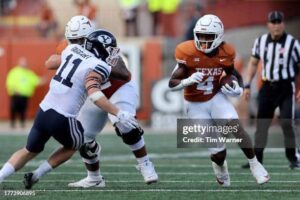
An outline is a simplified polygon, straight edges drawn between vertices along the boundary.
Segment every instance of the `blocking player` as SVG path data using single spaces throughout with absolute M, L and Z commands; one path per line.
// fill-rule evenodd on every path
M 225 95 L 233 97 L 238 97 L 242 95 L 243 89 L 242 78 L 234 68 L 234 64 L 235 50 L 229 44 L 225 43 L 223 39 L 224 29 L 223 24 L 217 16 L 213 15 L 205 15 L 199 19 L 194 28 L 194 40 L 185 41 L 176 47 L 175 54 L 177 64 L 172 74 L 169 85 L 172 90 L 179 90 L 184 89 L 184 94 L 187 116 L 192 119 L 211 119 L 211 125 L 221 123 L 216 119 L 223 119 L 221 125 L 225 125 L 234 126 L 239 128 L 237 133 L 231 133 L 236 137 L 242 139 L 242 143 L 239 144 L 243 152 L 248 159 L 251 171 L 258 184 L 266 183 L 269 179 L 269 175 L 263 166 L 257 161 L 252 147 L 251 140 L 239 122 L 237 112 Z M 209 148 L 213 169 L 218 183 L 223 186 L 230 186 L 230 179 L 226 159 L 226 149 L 224 143 L 220 143 L 214 148 Z M 219 80 L 223 72 L 235 75 L 239 81 L 233 81 L 233 86 L 231 87 L 227 84 L 221 87 L 219 83 Z
M 93 49 L 91 53 L 78 44 L 80 39 L 70 39 L 68 47 L 62 52 L 61 59 L 61 64 L 50 83 L 50 87 L 48 92 L 40 104 L 40 108 L 37 113 L 33 126 L 30 131 L 26 146 L 14 153 L 8 161 L 4 165 L 0 171 L 0 183 L 7 177 L 23 167 L 29 161 L 42 152 L 47 141 L 52 137 L 62 145 L 62 146 L 51 155 L 48 160 L 42 163 L 34 173 L 27 173 L 24 178 L 25 188 L 30 189 L 33 184 L 37 182 L 39 178 L 66 161 L 79 149 L 84 142 L 83 127 L 76 117 L 86 98 L 102 109 L 117 117 L 116 123 L 121 123 L 128 128 L 137 128 L 138 124 L 133 115 L 116 107 L 110 103 L 101 90 L 101 83 L 106 82 L 109 77 L 112 68 L 106 63 L 95 57 L 98 56 L 95 52 L 101 50 L 102 44 L 98 41 L 92 41 Z
M 86 166 L 88 174 L 87 177 L 77 182 L 71 183 L 67 186 L 84 188 L 93 187 L 105 187 L 105 181 L 101 175 L 99 164 L 99 159 L 101 147 L 95 140 L 97 135 L 101 132 L 105 125 L 108 118 L 115 127 L 117 135 L 121 137 L 124 143 L 128 145 L 132 151 L 138 163 L 137 168 L 143 176 L 145 182 L 148 184 L 158 181 L 158 177 L 156 173 L 153 165 L 148 156 L 143 136 L 143 130 L 140 128 L 127 128 L 121 123 L 116 123 L 116 118 L 113 116 L 95 106 L 88 101 L 86 101 L 79 114 L 78 119 L 82 124 L 84 128 L 85 143 L 80 149 L 80 153 Z M 119 108 L 123 109 L 134 115 L 136 114 L 136 109 L 138 102 L 138 92 L 135 82 L 130 80 L 130 73 L 118 53 L 119 51 L 116 39 L 110 32 L 102 29 L 97 30 L 90 34 L 87 38 L 84 30 L 79 29 L 71 35 L 66 32 L 66 38 L 72 37 L 72 35 L 76 35 L 76 38 L 86 38 L 86 45 L 89 46 L 89 41 L 101 38 L 104 48 L 102 52 L 99 52 L 102 60 L 104 60 L 112 66 L 112 70 L 122 74 L 129 79 L 126 81 L 111 79 L 101 85 L 103 93 L 115 105 Z M 46 66 L 50 69 L 54 69 L 59 62 L 60 57 L 58 54 L 50 57 Z M 76 23 L 76 17 L 74 17 L 74 23 Z M 64 48 L 63 44 L 60 48 Z

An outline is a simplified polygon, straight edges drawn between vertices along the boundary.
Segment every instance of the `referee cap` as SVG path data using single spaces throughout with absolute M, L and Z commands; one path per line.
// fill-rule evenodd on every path
M 271 11 L 268 15 L 268 21 L 272 23 L 275 22 L 282 22 L 284 19 L 284 14 L 282 12 L 278 11 Z

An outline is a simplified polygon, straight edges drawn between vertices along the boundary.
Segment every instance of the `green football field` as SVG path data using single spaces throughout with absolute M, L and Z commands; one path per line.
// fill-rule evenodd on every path
M 34 169 L 53 151 L 58 147 L 57 143 L 51 140 L 42 154 L 26 165 L 26 167 L 9 178 L 0 185 L 0 199 L 30 199 L 57 200 L 86 199 L 90 200 L 97 199 L 111 199 L 115 200 L 120 199 L 158 199 L 162 200 L 167 199 L 202 199 L 207 200 L 228 199 L 232 200 L 237 199 L 271 199 L 273 200 L 300 199 L 300 171 L 293 171 L 288 168 L 288 164 L 282 149 L 269 149 L 265 155 L 265 166 L 269 170 L 271 177 L 270 182 L 264 185 L 257 185 L 249 170 L 240 168 L 240 165 L 245 163 L 245 159 L 240 151 L 236 148 L 229 148 L 227 159 L 231 176 L 231 187 L 227 188 L 220 187 L 215 181 L 206 149 L 180 149 L 176 148 L 176 134 L 162 134 L 146 133 L 145 138 L 150 155 L 159 175 L 159 182 L 155 184 L 149 185 L 144 184 L 142 177 L 135 167 L 136 162 L 127 146 L 122 143 L 120 138 L 115 135 L 103 135 L 98 138 L 102 146 L 101 167 L 101 171 L 106 180 L 106 187 L 99 189 L 71 189 L 67 187 L 68 183 L 85 177 L 86 173 L 80 158 L 77 154 L 69 161 L 45 176 L 34 187 L 32 191 L 25 191 L 22 182 L 24 173 Z M 26 136 L 12 135 L 0 135 L 0 166 L 2 166 L 11 154 L 16 150 L 24 145 L 26 141 Z

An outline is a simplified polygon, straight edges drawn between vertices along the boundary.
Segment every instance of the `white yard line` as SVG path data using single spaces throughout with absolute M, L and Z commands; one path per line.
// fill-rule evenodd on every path
M 190 180 L 192 181 L 184 180 L 160 180 L 159 183 L 216 183 L 216 180 L 206 181 L 203 180 L 197 181 Z M 144 181 L 142 180 L 119 180 L 113 181 L 105 180 L 106 183 L 144 183 Z M 66 179 L 63 180 L 39 180 L 39 183 L 57 183 L 55 182 L 63 183 L 67 183 L 72 182 L 77 180 L 71 179 L 68 180 Z M 300 183 L 300 181 L 288 181 L 290 180 L 284 181 L 274 181 L 270 180 L 269 183 Z M 6 180 L 2 182 L 11 183 L 19 183 L 21 182 L 20 178 L 19 180 Z M 233 181 L 231 180 L 232 183 L 255 183 L 255 181 Z
M 176 168 L 211 168 L 211 165 L 205 164 L 197 164 L 199 165 L 193 164 L 178 164 L 174 165 L 170 164 L 155 164 L 155 167 L 160 168 L 171 168 L 169 169 Z M 104 167 L 111 168 L 131 168 L 135 167 L 135 164 L 101 164 L 100 168 Z M 288 169 L 288 164 L 284 165 L 276 164 L 265 164 L 264 166 L 269 169 L 271 168 L 278 169 Z M 84 166 L 83 162 L 76 163 L 74 162 L 69 162 L 69 164 L 72 163 L 71 165 L 64 165 L 61 167 L 74 168 L 84 168 Z M 28 167 L 37 167 L 45 161 L 43 160 L 39 160 L 41 161 L 31 161 L 27 164 L 25 165 Z M 233 165 L 229 164 L 229 167 L 232 169 L 241 169 L 241 165 Z M 2 166 L 6 163 L 0 163 L 0 166 Z
M 235 189 L 221 189 L 217 190 L 213 189 L 209 190 L 201 189 L 139 189 L 141 190 L 135 189 L 137 190 L 129 189 L 105 189 L 91 190 L 83 189 L 81 190 L 32 190 L 30 191 L 41 192 L 71 192 L 69 193 L 76 192 L 81 192 L 79 193 L 88 192 L 98 192 L 96 193 L 103 192 L 253 192 L 258 193 L 256 192 L 273 193 L 299 193 L 300 191 L 300 190 L 271 190 L 273 189 L 259 190 L 256 189 L 252 190 L 247 190 L 243 189 L 239 190 Z
M 215 173 L 211 172 L 158 172 L 159 175 L 181 175 L 186 176 L 190 175 L 195 176 L 209 175 L 213 175 Z M 86 173 L 85 171 L 81 172 L 63 172 L 53 171 L 46 175 L 86 175 Z M 107 174 L 108 175 L 136 175 L 139 173 L 137 172 L 103 172 L 103 175 Z M 271 175 L 284 176 L 289 175 L 296 176 L 300 176 L 300 173 L 294 172 L 294 171 L 289 173 L 285 172 L 275 172 L 271 173 Z M 247 171 L 248 172 L 237 172 L 231 174 L 235 175 L 251 175 L 251 173 Z M 24 174 L 24 172 L 18 172 L 15 174 Z

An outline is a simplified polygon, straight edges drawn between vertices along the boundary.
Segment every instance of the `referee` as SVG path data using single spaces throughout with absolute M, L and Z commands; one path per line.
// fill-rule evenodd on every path
M 280 124 L 283 130 L 284 137 L 285 153 L 288 160 L 289 160 L 291 169 L 300 169 L 300 156 L 298 159 L 298 154 L 296 137 L 296 133 L 294 125 L 295 107 L 295 80 L 300 64 L 300 50 L 299 41 L 289 34 L 285 32 L 284 17 L 283 13 L 278 11 L 271 11 L 268 16 L 268 23 L 267 25 L 269 32 L 257 38 L 254 43 L 252 51 L 252 55 L 248 64 L 246 81 L 244 93 L 244 97 L 249 100 L 251 82 L 256 72 L 259 61 L 262 61 L 263 67 L 261 75 L 263 81 L 263 85 L 259 92 L 259 98 L 257 118 L 255 137 L 255 153 L 258 159 L 262 164 L 263 160 L 263 152 L 267 142 L 268 130 L 271 124 L 275 109 L 279 106 L 280 112 Z M 297 94 L 297 99 L 300 99 L 300 93 Z M 244 168 L 250 167 L 248 165 L 241 166 Z

